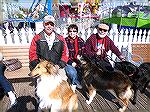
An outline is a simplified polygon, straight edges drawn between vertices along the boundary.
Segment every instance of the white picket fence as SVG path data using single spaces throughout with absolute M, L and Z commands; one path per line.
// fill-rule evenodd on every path
M 121 29 L 120 33 L 117 28 L 118 27 L 113 27 L 109 32 L 109 37 L 113 40 L 115 44 L 119 49 L 121 52 L 122 48 L 128 48 L 128 52 L 132 52 L 131 44 L 134 43 L 146 44 L 150 44 L 150 29 L 149 31 L 143 30 L 145 31 L 139 30 L 140 31 L 136 30 L 134 32 L 132 28 L 130 31 L 127 29 Z M 7 27 L 4 34 L 4 31 L 0 30 L 0 46 L 10 46 L 21 45 L 19 46 L 26 45 L 30 45 L 32 39 L 36 33 L 38 33 L 42 30 L 41 28 L 37 28 L 36 32 L 31 30 L 31 28 L 22 28 L 19 32 L 15 29 L 14 28 L 14 32 L 10 34 L 10 31 Z M 97 31 L 98 30 L 91 28 L 87 28 L 89 29 L 81 29 L 79 33 L 79 36 L 83 38 L 86 42 L 86 40 L 92 33 L 96 33 Z M 60 34 L 64 36 L 65 38 L 67 35 L 67 30 L 64 26 L 64 29 L 56 28 L 55 31 Z M 116 58 L 116 56 L 110 52 L 109 51 L 109 56 L 111 56 L 114 61 Z

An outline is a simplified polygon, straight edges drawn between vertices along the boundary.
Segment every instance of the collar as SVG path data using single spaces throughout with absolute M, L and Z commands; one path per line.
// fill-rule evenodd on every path
M 45 32 L 44 35 L 47 41 L 54 41 L 55 37 L 55 33 L 53 31 L 52 33 L 49 37 Z

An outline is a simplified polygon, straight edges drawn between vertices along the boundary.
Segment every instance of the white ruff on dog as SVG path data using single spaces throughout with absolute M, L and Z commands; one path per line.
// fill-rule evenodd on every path
M 55 100 L 51 98 L 50 97 L 50 93 L 54 90 L 55 90 L 58 85 L 60 85 L 61 81 L 62 83 L 62 78 L 58 75 L 59 76 L 55 75 L 57 76 L 50 75 L 52 76 L 42 76 L 38 81 L 36 91 L 37 96 L 40 98 L 40 102 L 39 106 L 41 109 L 46 108 L 50 108 L 53 103 L 53 106 L 56 106 L 56 108 L 61 106 L 61 102 L 60 104 L 61 101 Z
M 67 81 L 66 82 L 67 78 L 65 75 L 64 69 L 60 70 L 57 70 L 55 66 L 52 62 L 49 62 L 45 60 L 46 61 L 41 61 L 31 72 L 30 76 L 34 77 L 38 77 L 37 81 L 36 94 L 39 99 L 39 106 L 38 110 L 41 111 L 50 109 L 51 111 L 52 112 L 66 111 L 68 112 L 77 111 L 78 107 L 78 103 L 77 96 L 72 90 Z

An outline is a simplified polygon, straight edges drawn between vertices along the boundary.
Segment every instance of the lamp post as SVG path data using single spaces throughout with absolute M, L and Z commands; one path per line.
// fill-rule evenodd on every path
M 48 15 L 52 15 L 52 1 L 54 0 L 48 0 L 48 4 L 47 2 L 48 8 Z

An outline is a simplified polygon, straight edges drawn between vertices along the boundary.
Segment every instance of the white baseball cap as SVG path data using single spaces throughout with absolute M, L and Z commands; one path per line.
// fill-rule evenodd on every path
M 55 25 L 55 18 L 52 16 L 50 15 L 46 15 L 48 16 L 45 16 L 43 20 L 45 21 L 43 22 L 53 22 Z
M 107 30 L 109 30 L 109 26 L 105 24 L 101 23 L 103 24 L 99 24 L 98 27 L 99 28 Z

